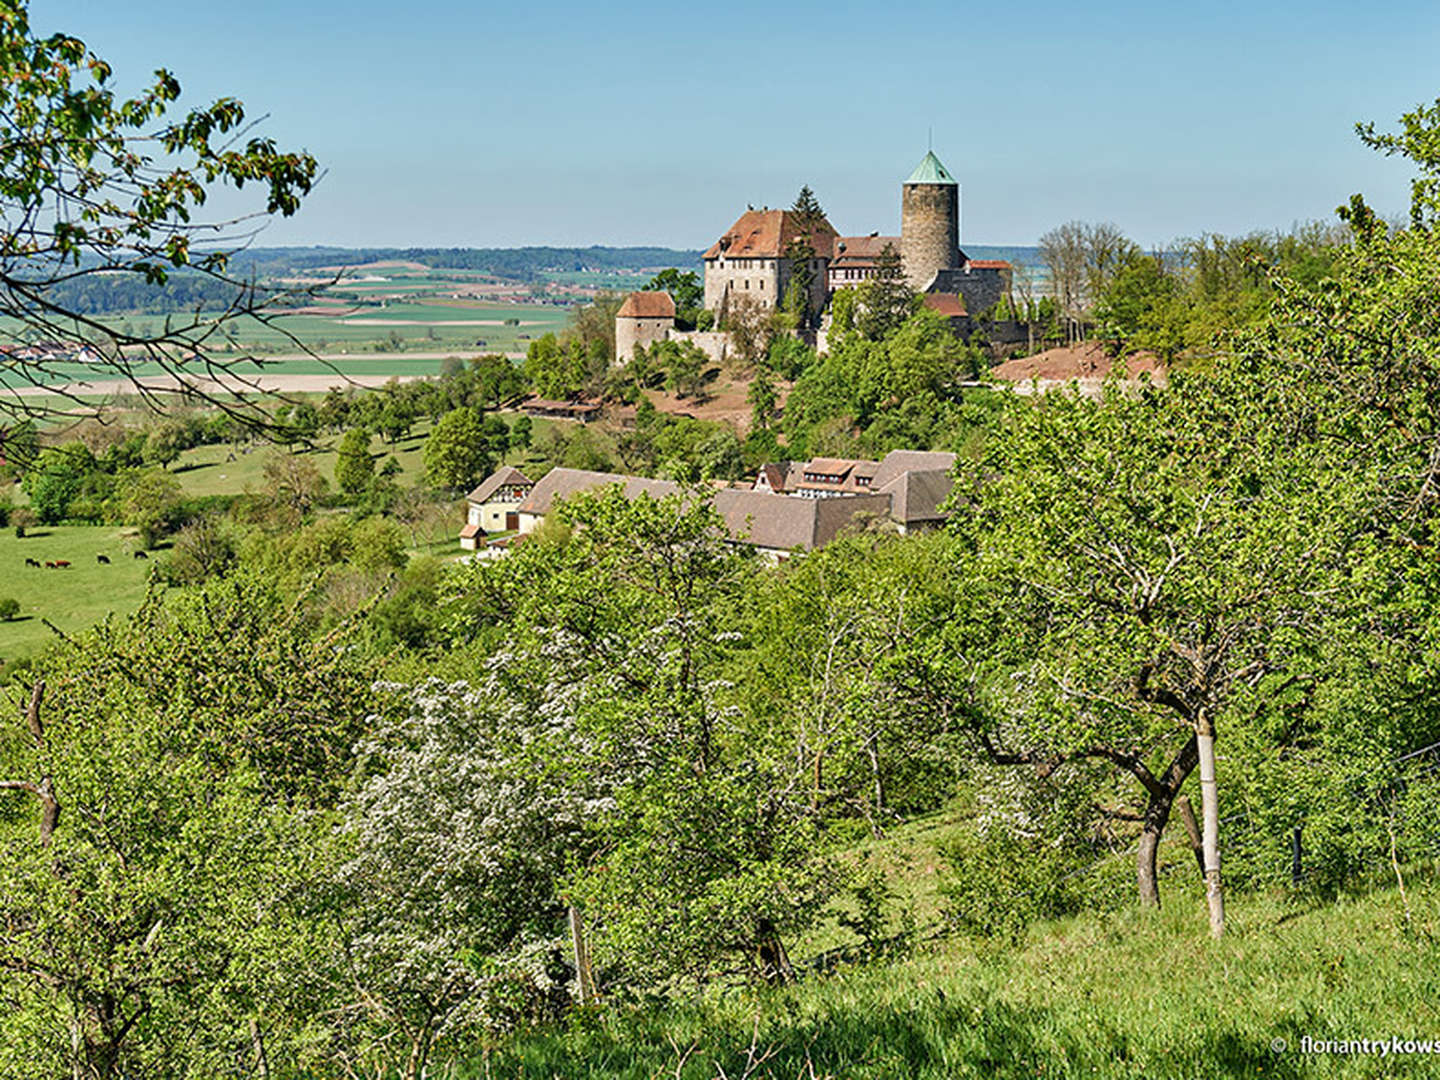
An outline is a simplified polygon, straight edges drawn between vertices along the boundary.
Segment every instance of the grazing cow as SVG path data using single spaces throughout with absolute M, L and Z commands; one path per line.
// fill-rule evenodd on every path
M 72 564 L 66 560 L 56 560 L 55 565 L 56 568 L 69 568 Z
M 57 568 L 57 564 L 53 561 L 46 561 L 44 565 L 48 569 L 53 569 Z
M 27 557 L 24 561 L 28 567 L 41 568 L 41 564 L 33 558 Z
M 148 559 L 147 555 L 144 551 L 140 550 L 133 551 L 133 558 L 138 559 Z
M 106 555 L 102 554 L 97 554 L 96 558 L 98 563 L 107 565 L 110 564 L 110 559 Z

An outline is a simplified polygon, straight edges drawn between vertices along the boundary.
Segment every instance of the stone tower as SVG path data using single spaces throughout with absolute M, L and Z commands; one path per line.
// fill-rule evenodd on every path
M 959 268 L 959 184 L 931 151 L 926 155 L 902 186 L 902 218 L 901 257 L 907 281 L 916 290 L 923 291 L 940 271 Z

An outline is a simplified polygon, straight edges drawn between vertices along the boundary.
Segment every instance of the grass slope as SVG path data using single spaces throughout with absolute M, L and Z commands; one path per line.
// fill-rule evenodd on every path
M 45 617 L 66 633 L 81 631 L 113 613 L 128 613 L 137 608 L 143 596 L 152 561 L 134 559 L 130 553 L 136 545 L 128 529 L 109 526 L 36 526 L 25 539 L 17 539 L 9 528 L 0 534 L 0 597 L 14 597 L 22 606 L 18 620 L 0 623 L 0 660 L 34 652 L 54 637 L 41 620 Z M 40 562 L 67 560 L 73 565 L 65 570 L 34 569 L 24 564 L 27 557 Z M 96 554 L 105 554 L 112 562 L 108 565 L 98 564 Z
M 1230 932 L 1220 944 L 1207 940 L 1200 889 L 1172 890 L 1165 912 L 1088 916 L 1035 928 L 1027 942 L 1013 951 L 951 939 L 907 960 L 850 968 L 777 992 L 736 991 L 670 1014 L 618 1008 L 577 1021 L 567 1032 L 531 1033 L 474 1062 L 468 1076 L 709 1080 L 726 1077 L 952 1080 L 959 1078 L 1065 1078 L 1360 1077 L 1440 1075 L 1440 1054 L 1303 1054 L 1302 1039 L 1433 1039 L 1440 1043 L 1440 966 L 1434 962 L 1440 930 L 1440 888 L 1411 880 L 1408 903 L 1393 889 L 1315 907 L 1266 896 L 1243 898 L 1231 905 Z M 756 1069 L 746 1072 L 751 1045 L 756 1056 L 771 1055 Z

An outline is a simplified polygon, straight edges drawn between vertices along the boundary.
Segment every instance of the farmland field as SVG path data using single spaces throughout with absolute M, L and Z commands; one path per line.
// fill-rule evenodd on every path
M 133 559 L 131 552 L 136 546 L 133 529 L 110 526 L 36 526 L 25 539 L 17 539 L 9 529 L 0 535 L 0 598 L 14 598 L 21 604 L 18 619 L 0 623 L 0 660 L 32 653 L 54 637 L 41 618 L 67 633 L 80 632 L 112 613 L 124 614 L 134 610 L 143 598 L 149 573 L 155 561 Z M 41 563 L 66 559 L 72 565 L 65 570 L 36 569 L 25 565 L 27 557 Z M 96 561 L 100 553 L 112 560 L 108 566 Z

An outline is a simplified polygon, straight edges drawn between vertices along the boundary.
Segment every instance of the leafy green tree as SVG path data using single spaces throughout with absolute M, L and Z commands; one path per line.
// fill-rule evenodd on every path
M 307 1071 L 321 1064 L 313 1037 L 318 987 L 309 930 L 326 901 L 308 886 L 331 842 L 330 808 L 352 767 L 351 751 L 372 712 L 371 672 L 359 664 L 357 650 L 309 638 L 299 609 L 267 584 L 248 579 L 215 583 L 198 596 L 151 597 L 129 624 L 109 624 L 66 642 L 46 657 L 26 693 L 30 715 L 9 721 L 0 733 L 0 776 L 6 780 L 0 828 L 7 857 L 0 863 L 6 917 L 0 927 L 0 980 L 7 1006 L 0 1016 L 0 1071 L 8 1075 L 119 1077 L 220 1075 L 232 1071 L 257 1072 L 258 1049 Z
M 1253 723 L 1250 695 L 1257 688 L 1283 684 L 1311 665 L 1313 648 L 1347 573 L 1366 484 L 1338 482 L 1329 457 L 1312 445 L 1290 445 L 1252 395 L 1256 385 L 1239 371 L 1233 379 L 1176 376 L 1169 390 L 1123 393 L 1113 386 L 1101 402 L 1057 394 L 1013 408 L 1008 423 L 993 430 L 961 496 L 971 511 L 953 520 L 962 542 L 956 593 L 980 602 L 949 620 L 943 633 L 955 706 L 970 710 L 972 733 L 994 761 L 1053 770 L 1070 761 L 1104 761 L 1134 778 L 1141 796 L 1137 878 L 1142 901 L 1158 904 L 1155 849 L 1183 783 L 1198 766 L 1207 837 L 1207 871 L 1213 931 L 1222 929 L 1214 740 L 1228 727 Z
M 854 311 L 854 324 L 857 331 L 870 341 L 882 341 L 916 311 L 920 300 L 906 279 L 899 253 L 887 243 L 877 259 L 875 275 L 864 282 L 855 290 Z
M 164 534 L 179 525 L 183 494 L 179 482 L 167 472 L 152 469 L 130 473 L 121 479 L 116 493 L 125 522 L 139 528 L 142 546 L 153 549 Z
M 677 397 L 698 396 L 702 393 L 705 381 L 704 377 L 710 363 L 709 357 L 690 341 L 665 341 L 656 343 L 651 350 L 652 361 L 666 370 L 666 385 Z
M 704 309 L 704 287 L 695 271 L 682 272 L 674 268 L 669 268 L 659 272 L 643 287 L 643 291 L 663 291 L 669 293 L 676 306 L 676 320 L 685 329 L 694 329 L 700 312 Z
M 569 887 L 593 929 L 598 967 L 617 981 L 639 988 L 682 973 L 707 970 L 724 956 L 741 959 L 758 980 L 783 981 L 793 976 L 782 940 L 811 918 L 834 888 L 835 870 L 819 853 L 819 832 L 794 784 L 790 759 L 757 755 L 754 733 L 729 706 L 722 674 L 732 643 L 731 604 L 750 573 L 750 559 L 728 542 L 713 506 L 695 496 L 630 500 L 613 492 L 568 500 L 553 517 L 558 528 L 499 563 L 462 571 L 453 581 L 446 622 L 467 638 L 498 616 L 513 660 L 498 669 L 507 696 L 546 706 L 557 722 L 573 715 L 577 738 L 569 752 L 545 755 L 558 764 L 555 781 L 594 801 Z
M 533 424 L 529 414 L 522 414 L 517 418 L 510 431 L 509 443 L 514 448 L 525 451 L 530 448 L 533 438 Z
M 74 442 L 42 451 L 31 469 L 27 471 L 21 484 L 39 521 L 44 524 L 55 524 L 71 516 L 72 505 L 82 494 L 86 480 L 96 468 L 95 458 L 82 443 Z
M 588 367 L 585 349 L 577 340 L 564 345 L 552 331 L 531 342 L 523 367 L 525 377 L 542 397 L 558 400 L 566 399 L 580 392 L 586 382 Z
M 1186 308 L 1180 293 L 1180 284 L 1157 257 L 1135 253 L 1117 270 L 1096 301 L 1093 316 L 1102 335 L 1116 338 L 1122 349 L 1136 348 L 1153 351 L 1167 362 L 1175 360 L 1185 343 Z
M 498 408 L 510 399 L 524 392 L 524 376 L 514 363 L 505 356 L 491 354 L 472 358 L 469 363 L 477 384 L 480 400 L 474 404 L 489 408 Z
M 375 473 L 374 459 L 370 451 L 370 433 L 363 429 L 351 428 L 342 438 L 337 449 L 337 458 L 335 466 L 335 481 L 341 491 L 352 496 L 365 490 L 373 480 Z
M 747 391 L 746 402 L 752 406 L 752 429 L 763 431 L 768 429 L 775 415 L 778 401 L 778 391 L 767 367 L 763 365 L 758 367 Z
M 275 510 L 291 524 L 306 516 L 325 494 L 328 485 L 312 460 L 307 456 L 278 452 L 274 452 L 267 457 L 262 466 L 265 492 Z
M 186 378 L 197 355 L 222 372 L 240 359 L 216 359 L 214 308 L 225 308 L 225 320 L 253 315 L 268 321 L 267 293 L 228 273 L 228 253 L 249 235 L 223 223 L 208 229 L 196 211 L 218 188 L 253 185 L 263 192 L 260 210 L 269 214 L 292 215 L 314 182 L 318 166 L 310 155 L 283 151 L 271 140 L 253 133 L 241 102 L 224 95 L 208 106 L 176 114 L 181 85 L 163 68 L 134 98 L 119 97 L 111 87 L 112 67 L 71 34 L 34 35 L 24 0 L 11 0 L 0 23 L 0 66 L 15 76 L 0 96 L 12 133 L 4 148 L 3 236 L 0 245 L 0 312 L 40 339 L 86 342 L 95 368 L 137 386 L 137 356 L 179 378 L 179 391 L 264 426 L 263 410 Z M 106 325 L 61 304 L 64 289 L 99 275 L 123 275 L 157 286 L 182 266 L 223 286 L 230 300 L 144 333 Z M 47 380 L 44 368 L 16 353 L 11 358 L 11 377 L 38 385 Z M 203 231 L 209 251 L 192 252 L 191 240 Z
M 427 481 L 437 488 L 468 489 L 493 470 L 497 459 L 490 440 L 486 438 L 481 417 L 476 409 L 461 407 L 441 417 L 426 442 L 423 454 Z
M 19 601 L 11 597 L 0 599 L 0 620 L 10 621 L 16 618 L 20 610 L 20 606 Z
M 158 426 L 147 434 L 144 447 L 146 461 L 166 468 L 177 459 L 188 443 L 183 427 L 175 422 L 167 422 Z
M 197 584 L 227 573 L 237 564 L 237 547 L 231 532 L 216 515 L 206 514 L 190 522 L 176 534 L 170 553 L 161 568 L 165 580 L 173 584 L 188 585 Z

